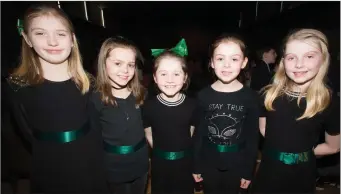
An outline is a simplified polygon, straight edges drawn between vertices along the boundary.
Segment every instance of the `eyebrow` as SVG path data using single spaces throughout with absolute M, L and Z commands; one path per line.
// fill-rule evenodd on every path
M 31 32 L 35 30 L 46 30 L 42 28 L 33 28 L 32 27 Z M 60 29 L 55 30 L 57 31 L 61 31 L 68 32 L 68 30 Z
M 119 59 L 112 59 L 109 55 L 108 59 L 115 61 L 123 62 L 125 62 Z M 130 63 L 135 63 L 137 61 L 129 61 L 131 62 L 127 62 Z
M 316 51 L 309 51 L 303 54 L 312 53 L 317 54 L 320 52 Z M 293 53 L 287 53 L 285 54 L 284 55 L 284 56 L 291 55 L 297 55 Z
M 237 56 L 241 57 L 241 55 L 239 54 L 234 54 L 230 56 Z M 217 55 L 223 56 L 227 56 L 223 54 L 217 54 L 214 56 L 219 56 Z

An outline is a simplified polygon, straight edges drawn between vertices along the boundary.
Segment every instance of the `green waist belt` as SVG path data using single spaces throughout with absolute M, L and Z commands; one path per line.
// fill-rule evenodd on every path
M 103 140 L 105 152 L 106 151 L 110 153 L 117 154 L 121 154 L 123 155 L 132 153 L 137 151 L 143 147 L 145 144 L 146 146 L 146 140 L 144 137 L 141 141 L 134 145 L 128 146 L 119 146 L 111 145 L 104 141 Z
M 41 132 L 36 130 L 33 134 L 36 139 L 43 141 L 51 141 L 61 143 L 68 143 L 77 139 L 81 137 L 86 135 L 90 128 L 87 124 L 83 124 L 82 128 L 76 130 L 72 130 L 60 132 Z
M 210 147 L 214 148 L 217 151 L 222 153 L 227 152 L 237 152 L 241 150 L 243 147 L 244 149 L 244 144 L 240 144 L 228 145 L 223 145 L 215 144 L 208 140 L 207 140 Z
M 167 160 L 177 160 L 185 157 L 186 156 L 190 155 L 192 153 L 191 150 L 188 150 L 176 152 L 167 152 L 162 150 L 158 148 L 153 148 L 153 154 L 154 154 L 159 157 Z
M 279 152 L 279 151 L 268 149 L 266 149 L 265 152 L 267 155 L 276 160 L 278 160 L 284 163 L 284 164 L 291 165 L 307 162 L 313 158 L 313 154 L 312 150 L 310 151 L 298 153 Z

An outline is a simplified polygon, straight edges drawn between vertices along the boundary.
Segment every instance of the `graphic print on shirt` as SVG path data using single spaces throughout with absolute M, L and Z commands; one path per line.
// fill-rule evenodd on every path
M 232 141 L 238 139 L 242 131 L 242 126 L 245 115 L 242 113 L 244 107 L 239 105 L 227 104 L 209 104 L 209 110 L 212 114 L 208 115 L 207 119 L 208 121 L 208 137 L 211 142 L 217 144 L 232 145 L 234 141 Z M 242 116 L 239 115 L 243 114 Z

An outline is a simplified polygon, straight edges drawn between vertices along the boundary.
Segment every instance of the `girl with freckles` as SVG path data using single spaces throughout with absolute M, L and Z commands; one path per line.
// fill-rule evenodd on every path
M 278 70 L 275 75 L 273 82 L 264 89 L 262 102 L 263 106 L 259 124 L 261 134 L 265 137 L 264 147 L 262 153 L 262 160 L 252 188 L 253 193 L 314 193 L 315 190 L 316 156 L 321 156 L 333 154 L 339 152 L 340 144 L 340 126 L 339 119 L 340 113 L 338 97 L 327 87 L 325 80 L 326 74 L 328 70 L 330 56 L 328 50 L 328 42 L 326 37 L 322 32 L 312 29 L 301 29 L 288 35 L 283 52 L 283 57 L 280 62 Z M 316 145 L 321 130 L 325 132 L 325 142 L 320 144 Z

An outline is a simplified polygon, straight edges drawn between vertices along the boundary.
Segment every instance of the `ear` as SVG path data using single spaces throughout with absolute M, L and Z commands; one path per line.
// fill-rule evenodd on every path
M 241 69 L 244 69 L 246 67 L 248 60 L 247 56 L 246 58 L 245 56 Z
M 76 37 L 74 33 L 72 33 L 72 43 L 71 47 L 74 47 L 74 42 L 76 42 Z
M 214 69 L 215 68 L 214 65 L 213 60 L 210 60 L 210 66 Z
M 23 31 L 22 33 L 21 33 L 25 41 L 29 46 L 30 47 L 32 48 L 33 47 L 31 42 L 28 37 Z
M 153 78 L 155 83 L 157 83 L 157 77 L 156 79 L 155 74 L 153 74 Z
M 188 78 L 188 74 L 186 73 L 184 77 L 184 82 L 185 84 Z

